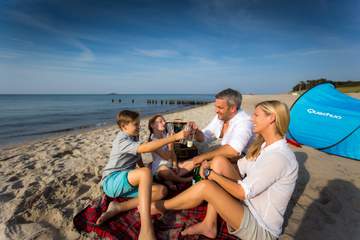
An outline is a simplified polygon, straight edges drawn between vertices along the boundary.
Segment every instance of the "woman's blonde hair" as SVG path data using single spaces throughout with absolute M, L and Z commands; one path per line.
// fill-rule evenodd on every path
M 275 116 L 275 123 L 277 134 L 278 134 L 282 137 L 284 137 L 288 129 L 290 118 L 289 110 L 286 104 L 276 100 L 269 100 L 271 101 L 266 101 L 258 103 L 255 107 L 255 108 L 259 107 L 264 111 L 266 115 L 274 114 Z M 259 156 L 261 148 L 261 146 L 264 142 L 265 141 L 263 137 L 259 134 L 257 134 L 254 140 L 250 146 L 246 155 L 247 160 L 254 160 Z

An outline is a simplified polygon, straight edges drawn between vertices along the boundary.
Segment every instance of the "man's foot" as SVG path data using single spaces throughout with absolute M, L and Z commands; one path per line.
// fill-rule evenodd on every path
M 170 181 L 164 181 L 164 183 L 170 190 L 175 191 L 177 190 L 177 188 L 175 184 L 174 184 Z
M 216 237 L 217 233 L 217 227 L 215 224 L 209 225 L 205 224 L 204 222 L 200 222 L 187 228 L 183 231 L 181 233 L 182 236 L 189 235 L 203 235 L 209 238 L 213 239 Z
M 121 203 L 113 201 L 112 200 L 109 205 L 107 210 L 100 216 L 96 222 L 96 225 L 99 225 L 103 223 L 109 219 L 123 211 Z

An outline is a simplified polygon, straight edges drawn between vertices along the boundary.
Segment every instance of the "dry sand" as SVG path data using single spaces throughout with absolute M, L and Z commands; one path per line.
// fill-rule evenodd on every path
M 97 198 L 101 193 L 98 185 L 100 178 L 101 170 L 107 162 L 111 147 L 112 141 L 117 131 L 116 125 L 79 133 L 73 133 L 58 137 L 54 137 L 0 150 L 0 239 L 91 239 L 91 235 L 77 233 L 73 228 L 72 221 L 73 216 L 87 205 L 90 199 Z M 326 154 L 308 147 L 293 148 L 298 160 L 300 168 L 298 183 L 288 208 L 284 232 L 280 239 L 360 239 L 360 162 Z M 195 120 L 200 127 L 204 127 L 214 115 L 214 108 L 212 104 L 165 115 L 167 120 L 181 119 L 186 120 Z M 243 108 L 251 114 L 255 103 L 265 100 L 278 99 L 290 105 L 296 100 L 296 96 L 286 94 L 282 95 L 244 95 Z M 141 120 L 141 139 L 146 139 L 147 135 L 146 127 L 147 119 Z M 354 97 L 360 98 L 360 94 L 353 94 Z M 148 154 L 143 157 L 148 161 Z

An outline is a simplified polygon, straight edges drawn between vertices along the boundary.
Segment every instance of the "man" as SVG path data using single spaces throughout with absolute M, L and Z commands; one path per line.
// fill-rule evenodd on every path
M 196 130 L 195 139 L 200 142 L 209 141 L 216 138 L 221 140 L 221 146 L 212 151 L 203 153 L 197 156 L 192 159 L 192 166 L 197 165 L 206 160 L 211 160 L 216 156 L 223 156 L 235 162 L 241 155 L 245 151 L 248 144 L 252 137 L 252 126 L 251 117 L 246 113 L 240 109 L 242 98 L 241 94 L 238 91 L 228 88 L 216 94 L 215 107 L 217 116 L 215 116 L 211 122 L 201 132 L 193 121 L 191 124 L 192 128 Z

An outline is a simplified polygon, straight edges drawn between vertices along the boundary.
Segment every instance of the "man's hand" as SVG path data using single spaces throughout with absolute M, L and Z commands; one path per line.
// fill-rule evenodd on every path
M 207 160 L 202 156 L 204 155 L 199 155 L 197 156 L 192 158 L 192 163 L 193 161 L 194 166 L 197 165 L 201 164 L 204 160 Z
M 190 130 L 188 131 L 183 130 L 175 134 L 175 135 L 176 140 L 179 140 L 187 138 L 190 134 L 191 132 Z
M 188 123 L 190 127 L 192 130 L 192 134 L 195 134 L 198 129 L 198 128 L 197 124 L 193 121 L 191 121 Z
M 210 168 L 210 164 L 209 166 L 208 161 L 204 160 L 206 161 L 203 161 L 200 167 L 200 175 L 203 179 L 205 178 L 204 174 L 206 169 Z

